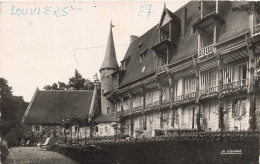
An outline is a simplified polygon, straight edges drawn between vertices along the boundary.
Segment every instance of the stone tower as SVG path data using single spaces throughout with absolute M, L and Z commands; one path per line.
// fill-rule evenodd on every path
M 117 62 L 116 56 L 114 43 L 112 29 L 112 22 L 110 25 L 110 29 L 109 36 L 107 44 L 105 57 L 104 60 L 100 69 L 101 79 L 101 114 L 111 114 L 111 110 L 112 112 L 114 107 L 113 103 L 106 99 L 105 95 L 103 94 L 110 90 L 111 90 L 113 86 L 113 81 L 112 76 L 108 76 L 112 73 L 117 70 L 118 70 L 119 66 Z

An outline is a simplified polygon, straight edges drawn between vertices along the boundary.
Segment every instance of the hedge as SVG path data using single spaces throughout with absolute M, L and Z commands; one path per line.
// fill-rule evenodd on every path
M 52 150 L 56 151 L 72 158 L 81 163 L 153 163 L 163 163 L 190 164 L 188 163 L 197 164 L 206 164 L 210 163 L 214 164 L 229 163 L 258 163 L 258 136 L 245 135 L 233 136 L 227 136 L 229 135 L 223 137 L 222 142 L 219 136 L 209 136 L 199 137 L 195 136 L 183 137 L 163 137 L 150 139 L 136 140 L 121 140 L 113 142 L 106 142 L 95 143 L 95 145 L 79 145 L 81 146 L 60 144 L 53 147 Z M 241 150 L 243 154 L 224 155 L 220 153 L 224 150 Z

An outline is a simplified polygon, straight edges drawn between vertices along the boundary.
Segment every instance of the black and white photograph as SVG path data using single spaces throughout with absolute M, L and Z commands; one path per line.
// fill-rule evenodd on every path
M 0 1 L 0 144 L 0 164 L 162 164 L 260 164 L 260 1 L 214 1 L 192 0 L 172 1 L 152 0 L 140 1 L 106 0 L 38 1 Z

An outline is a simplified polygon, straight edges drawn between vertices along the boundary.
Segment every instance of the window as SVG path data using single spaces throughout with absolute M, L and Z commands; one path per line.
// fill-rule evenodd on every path
M 159 58 L 159 67 L 161 67 L 167 64 L 167 54 L 160 54 L 157 56 L 159 56 L 158 60 Z
M 145 53 L 141 53 L 143 54 L 140 54 L 140 63 L 142 63 L 145 57 Z
M 254 25 L 256 25 L 260 23 L 260 14 L 259 14 L 256 12 L 254 12 L 254 21 L 253 19 L 254 23 L 253 21 Z
M 78 126 L 75 126 L 75 132 L 78 132 L 79 130 Z
M 116 103 L 117 111 L 121 111 L 121 102 L 120 101 Z
M 211 73 L 210 74 L 210 82 L 209 86 L 211 87 L 215 87 L 218 86 L 218 73 L 217 72 L 213 72 Z
M 143 105 L 143 97 L 139 95 L 136 95 L 133 99 L 133 107 L 138 107 Z
M 109 127 L 105 126 L 105 132 L 108 132 L 108 128 Z
M 234 74 L 235 78 L 234 76 L 235 81 L 237 81 L 241 80 L 246 79 L 247 75 L 247 68 L 246 64 L 241 64 L 243 65 L 237 65 L 234 67 L 235 71 L 234 69 L 235 76 Z
M 232 113 L 232 117 L 237 117 L 244 116 L 246 113 L 246 98 L 241 98 L 239 99 L 235 99 L 233 103 Z
M 35 131 L 39 132 L 40 130 L 40 126 L 35 126 Z
M 139 118 L 139 128 L 140 130 L 143 129 L 144 119 L 143 118 Z
M 193 92 L 197 91 L 196 90 L 196 79 L 194 78 L 187 77 L 189 78 L 184 78 L 183 81 L 183 93 L 186 94 Z
M 126 69 L 126 61 L 123 61 L 121 64 L 121 69 L 124 70 Z
M 126 99 L 128 100 L 124 100 L 123 103 L 123 108 L 124 110 L 128 110 L 132 107 L 130 107 L 131 102 L 130 99 Z
M 107 114 L 111 114 L 111 110 L 110 107 L 107 107 Z
M 140 63 L 142 63 L 146 55 L 147 49 L 144 50 L 144 51 L 140 53 Z

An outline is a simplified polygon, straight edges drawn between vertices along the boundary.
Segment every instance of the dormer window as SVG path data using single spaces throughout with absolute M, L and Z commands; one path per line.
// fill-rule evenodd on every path
M 144 52 L 140 53 L 140 63 L 142 63 L 146 55 L 147 50 L 147 48 Z
M 121 70 L 126 70 L 126 61 L 122 61 L 121 66 Z
M 217 40 L 218 35 L 219 37 L 220 28 L 221 24 L 225 23 L 224 19 L 217 13 L 214 11 L 210 13 L 205 15 L 202 14 L 201 18 L 194 22 L 193 25 L 193 30 L 198 32 L 198 56 L 199 58 L 213 54 L 215 50 L 215 48 L 214 46 Z
M 140 49 L 142 47 L 143 43 L 142 41 L 138 46 Z
M 216 10 L 216 3 L 218 2 L 214 1 L 200 1 L 200 6 L 201 18 L 202 18 L 208 14 Z
M 213 45 L 214 41 L 213 42 L 214 36 L 214 24 L 212 24 L 207 28 L 209 28 L 208 31 L 204 30 L 199 30 L 199 50 L 198 54 L 200 58 L 201 57 L 209 55 L 213 53 L 213 47 L 214 49 Z
M 169 35 L 169 25 L 167 24 L 165 25 L 163 26 L 165 27 L 161 27 L 160 32 L 160 42 L 165 41 L 163 40 L 168 40 L 170 38 Z

